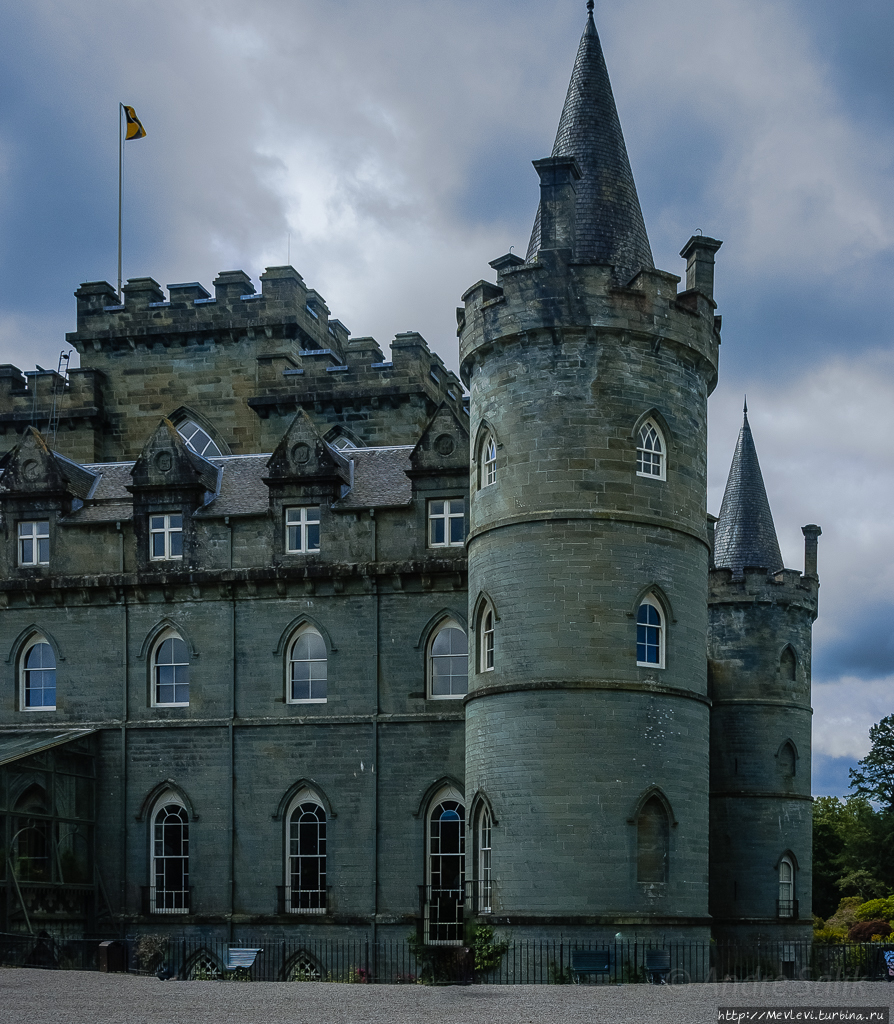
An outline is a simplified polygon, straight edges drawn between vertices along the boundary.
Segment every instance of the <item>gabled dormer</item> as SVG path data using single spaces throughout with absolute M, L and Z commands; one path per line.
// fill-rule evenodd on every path
M 160 571 L 176 571 L 182 568 L 193 568 L 196 563 L 196 548 L 192 520 L 193 513 L 213 499 L 220 487 L 221 469 L 189 448 L 169 419 L 163 419 L 145 444 L 131 472 L 132 484 L 127 488 L 133 495 L 135 536 L 137 563 L 141 568 Z
M 469 468 L 469 432 L 447 403 L 442 403 L 428 422 L 410 457 L 411 467 L 409 473 L 411 477 L 434 476 L 456 476 L 467 477 Z

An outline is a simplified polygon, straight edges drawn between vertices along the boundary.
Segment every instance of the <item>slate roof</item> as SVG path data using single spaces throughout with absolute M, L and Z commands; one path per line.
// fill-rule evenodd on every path
M 340 454 L 354 464 L 353 485 L 350 491 L 332 506 L 338 510 L 361 508 L 406 506 L 412 501 L 412 485 L 407 473 L 413 446 L 393 446 L 380 448 L 350 449 Z M 196 514 L 197 518 L 266 514 L 268 507 L 268 490 L 263 481 L 271 454 L 212 457 L 208 461 L 221 469 L 219 493 Z M 127 488 L 131 483 L 132 462 L 89 465 L 84 468 L 100 476 L 90 503 L 71 512 L 62 522 L 71 525 L 132 520 L 133 514 L 131 495 Z
M 79 729 L 59 732 L 44 732 L 18 731 L 14 734 L 5 734 L 0 737 L 0 765 L 7 764 L 28 756 L 72 741 L 96 733 L 96 729 Z
M 334 509 L 407 506 L 412 501 L 412 483 L 406 472 L 410 467 L 410 454 L 413 450 L 413 446 L 386 447 L 348 450 L 342 453 L 354 461 L 353 486 L 347 494 L 333 505 Z
M 552 156 L 574 156 L 583 174 L 577 186 L 576 258 L 597 260 L 602 263 L 615 265 L 619 281 L 627 282 L 641 269 L 655 267 L 600 42 L 591 11 L 581 40 L 553 149 Z M 540 247 L 540 213 L 539 206 L 527 254 L 528 263 L 534 260 Z
M 715 525 L 715 539 L 714 562 L 717 567 L 732 569 L 734 578 L 741 578 L 745 567 L 763 568 L 773 573 L 783 567 L 783 562 L 746 410 L 734 454 L 718 520 Z

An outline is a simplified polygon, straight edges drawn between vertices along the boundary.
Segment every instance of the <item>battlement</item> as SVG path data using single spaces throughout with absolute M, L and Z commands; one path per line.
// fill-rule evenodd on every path
M 775 573 L 768 573 L 766 569 L 746 567 L 742 576 L 737 578 L 730 568 L 711 568 L 709 579 L 709 604 L 765 604 L 784 605 L 802 608 L 811 612 L 815 619 L 817 611 L 819 581 L 816 576 L 803 575 L 797 570 L 783 569 Z
M 173 344 L 203 343 L 206 335 L 216 336 L 217 341 L 252 330 L 297 343 L 299 349 L 333 348 L 340 360 L 351 333 L 339 320 L 330 320 L 330 311 L 321 294 L 307 287 L 299 273 L 290 266 L 267 268 L 260 278 L 261 291 L 257 291 L 250 277 L 241 270 L 221 272 L 213 283 L 214 295 L 198 282 L 167 285 L 167 294 L 152 277 L 128 279 L 120 303 L 115 289 L 106 281 L 83 283 L 75 293 L 77 301 L 77 330 L 66 337 L 82 354 L 133 346 L 134 342 Z
M 613 266 L 570 258 L 570 250 L 541 250 L 535 263 L 524 263 L 513 257 L 502 257 L 491 264 L 498 273 L 497 284 L 481 280 L 463 295 L 464 307 L 457 310 L 461 373 L 467 381 L 471 360 L 499 338 L 502 342 L 540 330 L 581 330 L 580 325 L 633 337 L 640 336 L 693 349 L 709 366 L 709 388 L 713 390 L 720 337 L 713 299 L 698 288 L 677 293 L 680 276 L 644 268 L 626 286 L 618 287 Z

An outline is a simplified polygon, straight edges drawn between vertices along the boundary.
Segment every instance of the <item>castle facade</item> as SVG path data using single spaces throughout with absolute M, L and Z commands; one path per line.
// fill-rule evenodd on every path
M 552 156 L 535 161 L 541 196 L 527 258 L 507 254 L 489 264 L 497 276 L 471 286 L 458 310 L 459 379 L 417 334 L 397 335 L 387 357 L 374 339 L 353 336 L 292 267 L 267 268 L 258 291 L 244 272 L 222 272 L 212 287 L 131 278 L 120 297 L 105 281 L 77 289 L 77 368 L 66 374 L 0 366 L 0 839 L 4 848 L 0 931 L 42 927 L 113 934 L 139 932 L 404 937 L 412 927 L 426 943 L 460 943 L 470 920 L 509 928 L 515 936 L 674 939 L 804 938 L 811 934 L 810 657 L 817 598 L 817 526 L 805 527 L 805 571 L 784 568 L 746 416 L 718 520 L 706 514 L 707 400 L 716 383 L 721 325 L 713 295 L 716 240 L 696 234 L 683 247 L 686 279 L 655 269 L 592 12 L 580 44 Z

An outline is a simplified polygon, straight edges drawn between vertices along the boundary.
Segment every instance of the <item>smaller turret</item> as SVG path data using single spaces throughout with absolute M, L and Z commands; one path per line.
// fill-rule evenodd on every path
M 708 647 L 711 702 L 711 856 L 710 889 L 714 937 L 725 940 L 808 938 L 811 933 L 812 830 L 810 777 L 811 709 L 810 705 L 811 631 L 817 612 L 818 581 L 816 556 L 819 527 L 805 526 L 805 574 L 784 567 L 746 411 L 715 531 L 714 565 L 710 582 Z M 780 962 L 780 972 L 791 969 Z

